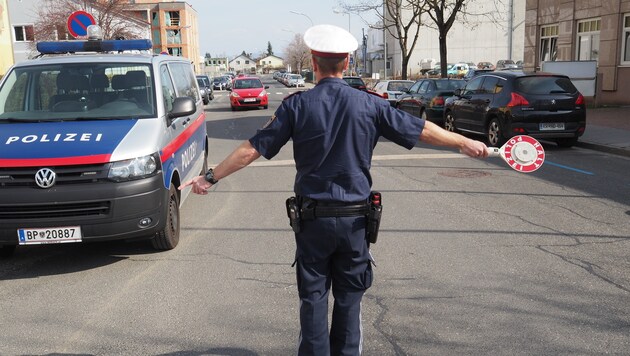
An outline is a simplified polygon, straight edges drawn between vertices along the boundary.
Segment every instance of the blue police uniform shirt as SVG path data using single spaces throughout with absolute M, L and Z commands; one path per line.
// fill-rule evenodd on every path
M 324 201 L 357 202 L 368 198 L 371 190 L 372 179 L 369 171 L 374 148 L 381 136 L 408 149 L 415 146 L 424 127 L 425 121 L 392 107 L 389 102 L 369 93 L 350 87 L 344 80 L 337 78 L 324 78 L 312 89 L 289 96 L 285 99 L 269 121 L 249 141 L 256 150 L 267 159 L 272 159 L 289 139 L 293 140 L 294 158 L 297 170 L 294 189 L 296 195 Z

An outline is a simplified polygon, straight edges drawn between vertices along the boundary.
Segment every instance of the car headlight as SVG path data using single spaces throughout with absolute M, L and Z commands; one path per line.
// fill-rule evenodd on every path
M 157 158 L 157 154 L 153 154 L 142 157 L 139 157 L 132 159 L 115 162 L 113 162 L 109 170 L 108 178 L 115 181 L 124 181 L 144 178 L 149 176 L 154 175 L 158 172 L 159 165 L 159 161 Z
M 266 91 L 264 89 L 263 92 L 262 90 L 258 96 L 260 97 L 263 97 L 267 95 Z
M 233 91 L 232 92 L 230 95 L 233 97 L 237 98 L 239 97 L 238 93 L 237 93 Z

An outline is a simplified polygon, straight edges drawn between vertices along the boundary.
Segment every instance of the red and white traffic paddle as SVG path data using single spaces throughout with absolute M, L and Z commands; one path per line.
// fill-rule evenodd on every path
M 494 147 L 488 147 L 488 157 L 501 157 L 512 169 L 525 173 L 530 173 L 535 171 L 541 167 L 544 162 L 545 156 L 545 152 L 542 146 L 537 140 L 532 137 L 523 135 L 513 137 L 500 148 Z

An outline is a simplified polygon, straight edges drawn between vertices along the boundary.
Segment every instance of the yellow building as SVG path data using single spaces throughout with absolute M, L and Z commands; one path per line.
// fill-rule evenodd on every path
M 11 33 L 12 27 L 9 21 L 7 1 L 5 0 L 0 0 L 0 76 L 3 76 L 14 63 L 12 43 L 12 37 Z

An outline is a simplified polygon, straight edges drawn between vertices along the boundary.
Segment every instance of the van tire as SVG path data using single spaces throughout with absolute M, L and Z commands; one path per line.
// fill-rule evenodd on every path
M 176 190 L 175 186 L 172 182 L 169 190 L 168 205 L 165 218 L 166 222 L 164 229 L 156 234 L 151 241 L 154 248 L 158 250 L 170 250 L 176 247 L 179 241 L 180 231 L 179 197 Z

